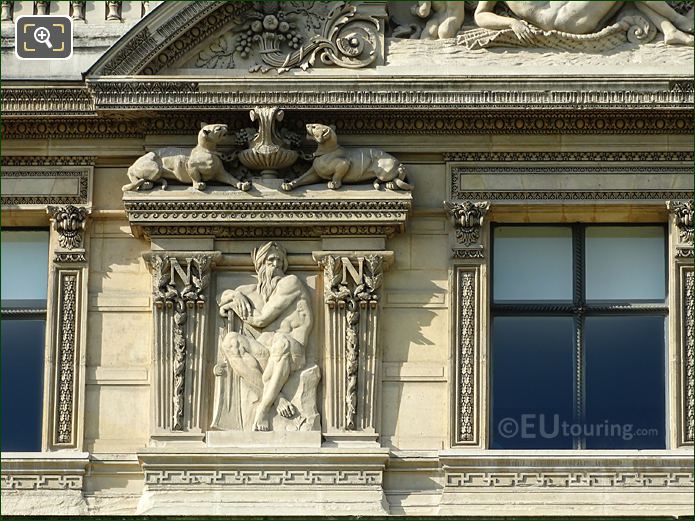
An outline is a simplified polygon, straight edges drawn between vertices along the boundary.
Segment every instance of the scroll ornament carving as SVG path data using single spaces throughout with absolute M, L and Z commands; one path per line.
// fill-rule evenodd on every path
M 375 63 L 377 56 L 378 33 L 380 26 L 379 19 L 358 12 L 358 7 L 348 2 L 337 2 L 330 4 L 331 8 L 326 14 L 326 4 L 317 2 L 309 8 L 297 2 L 290 4 L 255 2 L 251 10 L 230 34 L 225 35 L 198 55 L 194 66 L 204 68 L 235 68 L 235 59 L 249 63 L 250 58 L 257 57 L 259 61 L 248 68 L 250 72 L 275 70 L 280 73 L 296 68 L 307 69 L 315 65 L 317 58 L 322 64 L 348 68 L 363 68 Z
M 49 206 L 47 209 L 53 223 L 53 227 L 58 233 L 58 241 L 60 246 L 67 250 L 71 250 L 82 247 L 83 243 L 83 234 L 86 224 L 86 220 L 90 210 L 85 207 L 77 207 L 70 204 L 65 206 Z
M 212 256 L 202 254 L 186 259 L 188 272 L 184 272 L 176 258 L 165 255 L 159 255 L 153 254 L 150 259 L 152 271 L 153 294 L 155 307 L 162 310 L 164 307 L 173 308 L 173 363 L 172 430 L 182 430 L 184 417 L 184 400 L 186 365 L 186 360 L 188 348 L 186 337 L 186 323 L 188 319 L 188 311 L 195 306 L 202 307 L 206 300 L 204 293 L 209 284 L 212 261 Z M 174 279 L 175 272 L 179 274 L 184 283 L 182 287 L 178 287 Z
M 364 256 L 364 268 L 361 279 L 351 289 L 348 285 L 345 275 L 345 267 L 349 260 L 329 255 L 323 259 L 324 267 L 325 301 L 329 308 L 344 307 L 346 311 L 345 318 L 345 367 L 346 371 L 345 416 L 345 430 L 354 430 L 356 426 L 357 396 L 357 379 L 359 367 L 359 354 L 360 350 L 359 333 L 360 310 L 367 307 L 376 308 L 378 297 L 377 293 L 383 282 L 383 258 L 378 255 Z
M 693 26 L 692 11 L 685 16 L 665 3 L 637 2 L 625 9 L 622 2 L 586 3 L 579 9 L 570 10 L 564 9 L 569 2 L 554 2 L 543 4 L 536 2 L 479 2 L 475 12 L 474 19 L 479 28 L 462 32 L 456 42 L 471 49 L 501 46 L 524 47 L 544 47 L 570 51 L 603 52 L 623 43 L 648 43 L 653 40 L 658 30 L 664 34 L 664 43 L 669 44 L 693 46 Z M 504 15 L 495 13 L 495 4 L 503 4 L 510 13 Z M 605 20 L 619 12 L 617 21 L 609 26 L 602 26 Z
M 693 203 L 692 199 L 687 201 L 667 201 L 667 209 L 675 216 L 675 223 L 679 231 L 679 242 L 693 246 L 693 232 L 694 228 L 693 221 Z

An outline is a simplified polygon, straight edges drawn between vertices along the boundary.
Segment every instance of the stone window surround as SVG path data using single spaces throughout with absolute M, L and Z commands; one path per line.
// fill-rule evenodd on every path
M 478 359 L 473 365 L 475 389 L 472 405 L 473 427 L 466 440 L 463 424 L 465 413 L 453 410 L 450 436 L 453 453 L 459 448 L 475 448 L 494 453 L 505 451 L 489 449 L 490 392 L 487 386 L 491 369 L 489 364 L 490 336 L 490 302 L 491 294 L 490 279 L 491 267 L 487 253 L 491 244 L 491 224 L 558 224 L 580 222 L 586 223 L 635 224 L 668 223 L 668 256 L 667 263 L 668 291 L 667 304 L 669 308 L 666 362 L 667 366 L 667 447 L 662 454 L 679 453 L 686 449 L 692 455 L 692 438 L 687 439 L 686 397 L 688 393 L 684 376 L 688 370 L 682 363 L 685 357 L 680 354 L 687 339 L 686 325 L 681 317 L 688 313 L 684 294 L 687 290 L 686 278 L 692 271 L 692 261 L 687 264 L 675 216 L 669 212 L 663 201 L 627 202 L 616 202 L 608 205 L 589 202 L 571 206 L 527 204 L 523 205 L 505 202 L 492 202 L 486 212 L 480 229 L 479 247 L 484 253 L 479 257 L 460 252 L 475 251 L 476 244 L 466 250 L 456 249 L 457 241 L 453 240 L 455 261 L 452 267 L 453 293 L 457 300 L 451 309 L 455 332 L 451 342 L 453 359 L 457 360 L 451 376 L 451 382 L 457 382 L 453 408 L 462 408 L 463 393 L 468 392 L 459 381 L 466 369 L 460 362 L 461 353 L 467 349 L 465 335 L 456 332 L 467 327 L 466 320 L 474 324 L 473 347 Z M 573 450 L 568 452 L 584 453 L 588 456 L 593 451 Z M 534 451 L 512 451 L 532 455 Z M 619 451 L 636 455 L 638 451 Z M 461 298 L 466 291 L 468 298 Z

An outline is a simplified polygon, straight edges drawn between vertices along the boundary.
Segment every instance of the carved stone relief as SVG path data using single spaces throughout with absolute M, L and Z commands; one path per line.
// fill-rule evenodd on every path
M 490 207 L 490 203 L 486 201 L 480 202 L 465 201 L 461 203 L 453 203 L 445 201 L 444 206 L 455 224 L 456 243 L 452 251 L 455 258 L 481 258 L 484 256 L 483 247 L 481 240 L 481 231 L 484 217 Z
M 685 444 L 693 444 L 695 425 L 695 385 L 693 381 L 695 377 L 695 302 L 695 272 L 691 269 L 681 269 L 681 297 L 682 301 L 681 318 L 682 323 L 681 350 L 681 373 L 680 377 L 682 384 L 681 390 L 682 440 Z
M 76 207 L 72 205 L 68 205 L 63 207 L 49 206 L 47 210 L 51 216 L 54 228 L 58 233 L 58 239 L 60 247 L 69 250 L 80 249 L 83 245 L 83 235 L 86 223 L 86 219 L 90 210 L 84 207 Z
M 202 403 L 203 351 L 207 336 L 208 299 L 211 270 L 219 252 L 151 252 L 143 255 L 151 267 L 154 314 L 154 390 L 153 438 L 170 433 L 186 433 L 199 436 L 201 440 L 203 430 L 201 413 Z
M 50 437 L 49 446 L 62 447 L 77 447 L 81 442 L 78 431 L 80 390 L 82 374 L 81 369 L 81 358 L 83 330 L 85 322 L 83 296 L 87 267 L 86 263 L 87 259 L 84 241 L 84 233 L 90 208 L 67 206 L 48 206 L 47 210 L 57 237 L 58 244 L 54 249 L 52 276 L 54 290 L 50 309 L 57 310 L 55 333 L 50 341 L 55 367 L 52 377 L 53 394 L 50 413 L 51 423 L 49 429 Z
M 684 2 L 636 2 L 625 5 L 621 2 L 603 2 L 599 4 L 574 5 L 570 2 L 553 2 L 549 4 L 534 2 L 443 2 L 413 2 L 411 9 L 414 20 L 407 20 L 402 9 L 390 2 L 389 7 L 393 26 L 392 35 L 397 38 L 443 39 L 457 37 L 456 42 L 472 50 L 494 47 L 541 47 L 567 51 L 597 53 L 604 52 L 628 42 L 633 44 L 648 43 L 654 40 L 658 32 L 662 33 L 666 44 L 693 46 L 693 41 L 692 5 L 680 5 Z M 467 8 L 475 12 L 463 27 Z M 427 19 L 423 28 L 417 18 Z
M 151 189 L 157 181 L 166 189 L 169 180 L 192 184 L 194 189 L 205 190 L 207 182 L 215 182 L 231 185 L 242 191 L 248 191 L 251 187 L 251 181 L 241 181 L 227 171 L 223 163 L 238 160 L 251 171 L 259 172 L 263 179 L 273 179 L 282 174 L 287 178 L 279 187 L 286 192 L 302 186 L 328 181 L 328 189 L 335 190 L 345 184 L 359 184 L 370 183 L 377 190 L 382 189 L 412 191 L 413 185 L 407 182 L 405 166 L 396 158 L 380 149 L 374 148 L 346 148 L 338 145 L 338 138 L 334 127 L 314 123 L 306 125 L 308 138 L 318 143 L 318 147 L 312 156 L 306 156 L 297 150 L 301 143 L 301 137 L 296 133 L 283 129 L 278 130 L 275 123 L 283 120 L 284 111 L 276 107 L 256 107 L 249 112 L 252 121 L 258 120 L 259 129 L 242 129 L 236 133 L 237 146 L 248 144 L 248 148 L 225 155 L 217 151 L 217 146 L 228 131 L 227 125 L 221 124 L 209 125 L 201 124 L 197 146 L 191 150 L 169 147 L 150 152 L 139 158 L 128 170 L 129 183 L 122 187 L 124 192 Z M 296 178 L 290 169 L 300 157 L 314 161 L 305 173 Z M 249 177 L 249 173 L 239 166 L 237 176 Z
M 277 242 L 269 242 L 252 251 L 252 259 L 257 275 L 257 283 L 226 290 L 220 296 L 220 314 L 227 319 L 227 326 L 220 336 L 217 364 L 214 369 L 216 383 L 214 400 L 212 428 L 217 430 L 300 431 L 320 430 L 320 418 L 317 408 L 317 396 L 320 371 L 317 365 L 307 358 L 307 350 L 314 321 L 309 290 L 297 276 L 287 273 L 288 263 L 286 250 Z
M 693 28 L 692 15 L 684 16 L 665 3 L 637 2 L 623 9 L 623 2 L 586 3 L 574 8 L 570 2 L 555 2 L 544 4 L 533 2 L 505 2 L 512 16 L 494 13 L 495 2 L 479 2 L 473 19 L 480 29 L 465 31 L 457 42 L 471 49 L 501 46 L 534 47 L 545 47 L 571 51 L 603 52 L 627 41 L 634 43 L 650 43 L 658 31 L 662 33 L 666 44 L 693 46 Z M 615 23 L 607 26 L 606 21 L 618 13 Z
M 297 179 L 284 183 L 282 189 L 288 191 L 298 187 L 317 183 L 323 180 L 328 180 L 327 188 L 335 190 L 341 187 L 344 182 L 354 184 L 371 182 L 376 190 L 380 189 L 382 185 L 391 190 L 399 189 L 407 191 L 413 190 L 413 186 L 406 181 L 406 173 L 405 166 L 394 157 L 380 149 L 372 148 L 366 148 L 346 149 L 338 144 L 338 138 L 334 127 L 318 124 L 306 124 L 308 137 L 318 143 L 318 147 L 314 154 L 314 158 L 311 168 Z
M 344 432 L 354 432 L 358 435 L 364 435 L 366 439 L 376 439 L 377 419 L 376 402 L 377 398 L 378 336 L 379 301 L 386 262 L 390 257 L 383 252 L 365 252 L 346 255 L 315 251 L 314 256 L 323 269 L 325 312 L 326 408 L 326 423 L 329 435 Z
M 693 245 L 693 200 L 686 201 L 669 201 L 666 203 L 669 211 L 673 214 L 678 233 L 678 243 L 676 246 L 676 257 L 692 257 Z
M 382 28 L 379 18 L 362 11 L 358 6 L 349 2 L 292 2 L 288 3 L 268 2 L 246 3 L 246 12 L 238 16 L 228 31 L 199 53 L 191 63 L 195 67 L 217 69 L 247 68 L 251 72 L 275 70 L 280 73 L 296 68 L 307 69 L 318 63 L 353 69 L 366 67 L 374 64 L 379 56 Z
M 198 145 L 191 150 L 186 149 L 166 148 L 147 153 L 141 157 L 128 169 L 127 174 L 130 182 L 122 187 L 123 192 L 139 189 L 152 189 L 154 182 L 160 182 L 165 189 L 167 185 L 167 180 L 172 180 L 187 184 L 192 182 L 192 187 L 198 190 L 204 190 L 207 182 L 213 181 L 233 186 L 239 190 L 246 191 L 250 189 L 250 183 L 238 180 L 225 169 L 220 155 L 217 151 L 217 146 L 220 141 L 227 133 L 227 125 L 221 124 L 208 125 L 203 123 L 198 134 Z

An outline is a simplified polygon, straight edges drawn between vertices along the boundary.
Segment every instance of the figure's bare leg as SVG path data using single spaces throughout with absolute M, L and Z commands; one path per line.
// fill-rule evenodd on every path
M 659 29 L 664 35 L 664 42 L 667 44 L 693 46 L 695 41 L 693 35 L 688 34 L 676 28 L 670 20 L 658 13 L 646 4 L 659 3 L 657 2 L 638 2 L 634 5 L 651 20 Z
M 263 397 L 264 388 L 263 379 L 260 364 L 258 359 L 251 354 L 253 350 L 248 339 L 242 335 L 232 332 L 226 335 L 221 345 L 222 350 L 232 368 L 259 397 Z
M 643 2 L 637 2 L 636 5 L 639 9 L 640 4 L 642 4 L 672 23 L 676 28 L 688 33 L 693 33 L 693 9 L 686 15 L 682 15 L 669 6 L 666 2 L 660 1 L 645 1 Z
M 291 368 L 290 342 L 282 336 L 277 336 L 270 349 L 270 357 L 263 375 L 263 383 L 264 385 L 262 398 L 257 410 L 253 430 L 264 431 L 270 430 L 269 411 L 272 405 L 278 397 L 289 376 Z
M 297 187 L 306 185 L 315 184 L 321 182 L 322 178 L 316 173 L 312 167 L 308 171 L 298 178 L 292 181 L 283 183 L 281 187 L 285 191 L 289 191 Z

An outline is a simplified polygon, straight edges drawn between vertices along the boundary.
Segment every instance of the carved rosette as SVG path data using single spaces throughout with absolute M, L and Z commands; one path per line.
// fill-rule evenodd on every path
M 205 344 L 208 301 L 208 290 L 212 267 L 215 260 L 220 254 L 216 252 L 188 252 L 184 253 L 152 252 L 145 255 L 152 272 L 153 312 L 155 316 L 154 325 L 155 375 L 154 412 L 155 416 L 154 435 L 170 432 L 201 432 L 201 393 L 203 366 L 203 348 Z
M 324 299 L 326 306 L 326 379 L 328 388 L 326 394 L 331 403 L 325 408 L 329 431 L 360 431 L 376 433 L 376 377 L 378 300 L 383 281 L 384 255 L 366 253 L 362 255 L 322 255 L 318 260 L 323 269 L 324 283 Z
M 460 258 L 467 259 L 484 257 L 483 246 L 481 240 L 481 232 L 484 218 L 490 207 L 490 203 L 486 201 L 478 202 L 466 201 L 459 203 L 444 201 L 444 208 L 452 219 L 455 227 L 456 243 L 452 249 L 452 253 L 455 258 Z

